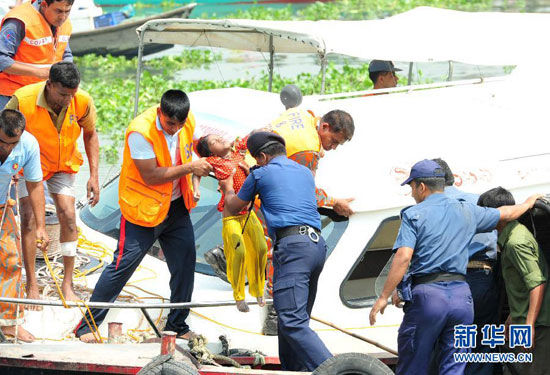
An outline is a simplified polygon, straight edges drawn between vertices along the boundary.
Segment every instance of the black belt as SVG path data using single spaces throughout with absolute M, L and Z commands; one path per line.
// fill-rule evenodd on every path
M 423 284 L 444 281 L 466 281 L 465 275 L 454 273 L 434 273 L 418 276 L 413 276 L 412 281 L 413 285 Z
M 276 235 L 277 241 L 285 237 L 292 235 L 301 235 L 308 236 L 313 242 L 317 243 L 321 235 L 321 231 L 313 227 L 306 225 L 297 225 L 293 226 L 290 226 L 276 230 Z

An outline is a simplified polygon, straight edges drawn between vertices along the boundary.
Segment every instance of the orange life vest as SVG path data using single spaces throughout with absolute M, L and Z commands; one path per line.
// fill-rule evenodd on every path
M 52 33 L 51 26 L 46 20 L 34 7 L 29 1 L 23 4 L 10 10 L 2 20 L 2 26 L 7 19 L 16 19 L 22 22 L 25 27 L 25 35 L 13 58 L 17 62 L 35 65 L 39 67 L 42 65 L 49 65 L 62 60 L 64 52 L 68 44 L 72 30 L 72 26 L 69 19 L 61 26 L 57 28 L 55 37 Z M 11 96 L 20 87 L 42 81 L 40 78 L 31 76 L 23 76 L 0 72 L 0 95 Z
M 37 105 L 37 97 L 46 84 L 45 81 L 19 88 L 14 94 L 18 101 L 20 110 L 26 118 L 26 130 L 35 136 L 39 143 L 42 169 L 45 180 L 49 179 L 55 172 L 77 173 L 84 160 L 77 147 L 77 141 L 82 129 L 78 122 L 87 112 L 92 97 L 80 88 L 69 104 L 60 132 L 56 128 L 47 109 Z
M 285 139 L 287 154 L 289 157 L 299 152 L 310 151 L 320 152 L 321 144 L 317 129 L 317 125 L 319 118 L 316 117 L 309 111 L 297 108 L 291 108 L 286 111 L 277 119 L 271 123 L 271 129 Z
M 128 141 L 129 135 L 133 132 L 138 132 L 152 145 L 159 167 L 172 167 L 172 161 L 163 131 L 157 129 L 156 122 L 158 105 L 145 111 L 132 121 L 126 131 L 122 168 L 119 181 L 119 203 L 123 217 L 134 224 L 147 227 L 154 227 L 161 223 L 167 215 L 171 201 L 173 186 L 173 182 L 150 186 L 145 183 L 131 156 Z M 193 135 L 195 127 L 194 115 L 190 112 L 183 128 L 179 131 L 179 145 L 182 164 L 191 162 L 193 147 Z M 190 211 L 196 204 L 193 197 L 191 174 L 188 174 L 180 179 L 180 187 L 186 208 Z

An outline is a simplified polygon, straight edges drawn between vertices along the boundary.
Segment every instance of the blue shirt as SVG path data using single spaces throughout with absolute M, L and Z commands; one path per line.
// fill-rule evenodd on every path
M 11 178 L 15 175 L 22 169 L 24 170 L 23 174 L 26 181 L 35 182 L 42 181 L 43 177 L 40 160 L 40 152 L 38 143 L 34 136 L 26 131 L 24 131 L 18 143 L 11 152 L 3 163 L 0 163 L 0 204 L 4 204 L 8 193 L 8 188 Z
M 457 273 L 465 275 L 468 261 L 468 246 L 476 233 L 492 231 L 500 220 L 500 213 L 497 209 L 481 207 L 467 202 L 453 199 L 442 193 L 433 193 L 422 202 L 405 210 L 402 214 L 402 223 L 394 247 L 394 251 L 403 246 L 414 249 L 414 251 L 408 273 L 412 275 L 418 275 L 444 272 L 451 273 Z
M 289 159 L 285 156 L 278 156 L 271 160 L 267 165 L 254 170 L 246 179 L 238 194 L 239 198 L 244 201 L 252 201 L 255 195 L 259 194 L 262 203 L 261 208 L 267 224 L 270 237 L 275 239 L 275 230 L 282 228 L 297 225 L 307 225 L 321 230 L 320 216 L 317 210 L 314 179 L 311 170 Z
M 11 66 L 14 62 L 13 58 L 15 55 L 25 35 L 25 28 L 23 23 L 17 19 L 8 19 L 2 26 L 0 33 L 0 72 Z M 68 43 L 63 56 L 63 61 L 73 61 L 72 53 Z M 39 11 L 41 1 L 36 1 L 33 5 L 36 10 Z M 52 33 L 56 29 L 52 25 Z
M 469 260 L 496 261 L 497 259 L 497 231 L 495 230 L 490 233 L 479 233 L 474 236 L 468 248 L 469 256 Z M 451 198 L 471 203 L 477 205 L 479 197 L 477 194 L 463 192 L 453 186 L 447 186 L 445 189 L 445 194 Z

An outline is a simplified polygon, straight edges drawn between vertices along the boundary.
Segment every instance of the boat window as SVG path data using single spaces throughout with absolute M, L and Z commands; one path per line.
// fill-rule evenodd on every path
M 332 252 L 348 226 L 349 220 L 337 221 L 333 221 L 330 217 L 325 215 L 321 215 L 321 229 L 322 235 L 325 240 L 327 247 L 327 259 Z
M 382 222 L 371 239 L 368 242 L 360 256 L 353 266 L 344 280 L 340 288 L 340 295 L 342 300 L 345 305 L 351 308 L 358 308 L 371 307 L 377 298 L 386 279 L 383 275 L 379 277 L 383 270 L 387 273 L 385 269 L 392 256 L 392 248 L 397 236 L 401 221 L 397 215 L 386 219 Z
M 111 181 L 102 188 L 99 201 L 94 208 L 89 205 L 85 205 L 80 211 L 80 218 L 88 227 L 113 238 L 118 239 L 120 228 L 120 210 L 118 200 L 118 177 Z
M 191 220 L 194 227 L 197 255 L 197 260 L 196 271 L 199 272 L 214 275 L 214 272 L 210 266 L 204 259 L 205 252 L 221 243 L 221 215 L 217 210 L 216 206 L 219 200 L 219 194 L 217 191 L 217 181 L 212 178 L 203 178 L 201 181 L 201 199 L 191 213 Z M 80 218 L 84 224 L 92 229 L 118 240 L 120 232 L 120 219 L 121 215 L 118 200 L 118 178 L 113 180 L 102 189 L 100 200 L 95 207 L 87 205 L 82 208 L 80 212 Z M 158 258 L 164 260 L 164 256 L 160 250 L 160 245 L 156 241 L 148 253 Z

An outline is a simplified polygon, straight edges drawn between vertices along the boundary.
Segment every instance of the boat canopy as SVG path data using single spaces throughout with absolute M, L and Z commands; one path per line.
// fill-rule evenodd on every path
M 368 59 L 380 59 L 421 62 L 454 61 L 477 65 L 516 65 L 541 53 L 542 48 L 534 48 L 532 41 L 550 33 L 550 14 L 478 12 L 465 12 L 427 7 L 419 7 L 407 12 L 380 20 L 352 21 L 299 21 L 227 20 L 178 19 L 150 21 L 136 30 L 142 43 L 159 43 L 216 47 L 272 53 L 317 53 L 322 59 L 330 54 L 339 54 Z

